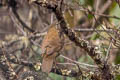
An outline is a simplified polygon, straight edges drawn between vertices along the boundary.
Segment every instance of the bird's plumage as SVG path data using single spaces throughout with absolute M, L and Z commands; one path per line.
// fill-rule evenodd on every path
M 42 66 L 42 71 L 48 73 L 51 71 L 53 64 L 53 63 L 55 59 L 58 54 L 57 52 L 61 49 L 62 46 L 61 41 L 59 34 L 59 32 L 56 28 L 56 26 L 55 28 L 56 24 L 52 24 L 49 30 L 48 31 L 47 35 L 44 37 L 42 44 L 43 57 Z

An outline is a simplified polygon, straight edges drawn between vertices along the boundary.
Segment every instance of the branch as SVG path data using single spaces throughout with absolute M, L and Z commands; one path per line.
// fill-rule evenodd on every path
M 17 7 L 16 9 L 17 1 L 13 0 L 11 1 L 9 1 L 8 6 L 10 10 L 9 9 L 10 15 L 14 23 L 18 25 L 17 26 L 22 27 L 26 29 L 31 32 L 35 32 L 35 31 L 25 24 L 21 19 L 17 12 Z M 14 19 L 16 20 L 13 20 Z M 19 25 L 20 25 L 21 26 L 19 26 Z M 22 30 L 22 32 L 23 32 L 23 31 Z

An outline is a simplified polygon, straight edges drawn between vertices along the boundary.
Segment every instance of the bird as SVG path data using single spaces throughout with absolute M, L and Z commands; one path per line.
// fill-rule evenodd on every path
M 59 30 L 57 29 L 56 28 L 57 24 L 56 26 L 56 23 L 52 23 L 54 24 L 51 24 L 47 34 L 45 36 L 42 42 L 42 44 L 41 49 L 43 53 L 42 54 L 43 59 L 42 60 L 42 67 L 41 68 L 43 72 L 49 73 L 51 70 L 53 66 L 53 64 L 56 58 L 59 54 L 58 52 L 62 49 L 62 44 L 63 46 L 62 40 L 59 34 Z

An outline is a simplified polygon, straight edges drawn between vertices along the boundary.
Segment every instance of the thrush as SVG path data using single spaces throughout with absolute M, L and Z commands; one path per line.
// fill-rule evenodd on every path
M 60 51 L 62 47 L 62 42 L 60 37 L 59 32 L 56 28 L 55 26 L 57 25 L 54 23 L 53 23 L 48 31 L 47 35 L 45 35 L 44 39 L 43 39 L 41 48 L 43 52 L 43 53 L 42 67 L 41 68 L 43 72 L 49 73 L 51 70 L 54 62 L 56 58 L 57 55 L 58 57 L 58 51 Z

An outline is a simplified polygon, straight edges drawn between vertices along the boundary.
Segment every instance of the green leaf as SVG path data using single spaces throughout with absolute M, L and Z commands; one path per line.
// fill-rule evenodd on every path
M 118 5 L 116 5 L 113 7 L 112 8 L 110 11 L 110 15 L 120 17 L 120 9 Z M 120 24 L 120 20 L 119 19 L 111 18 L 110 17 L 110 21 L 116 25 Z

